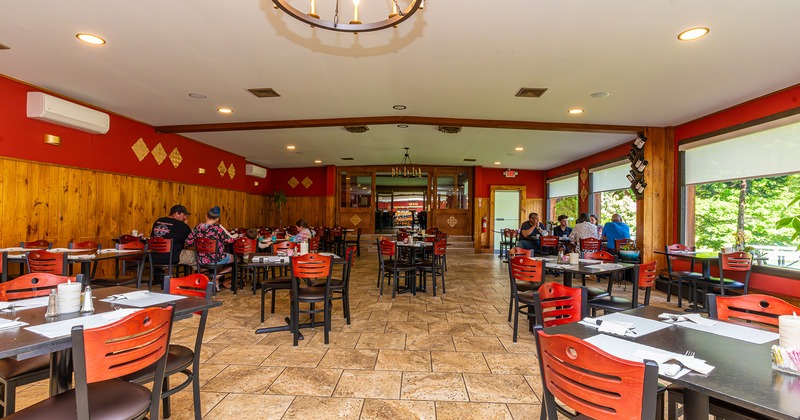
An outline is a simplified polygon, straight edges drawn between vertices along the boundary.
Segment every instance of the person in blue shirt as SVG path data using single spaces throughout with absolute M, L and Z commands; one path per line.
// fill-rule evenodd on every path
M 607 248 L 610 250 L 615 250 L 615 241 L 618 239 L 630 239 L 630 229 L 628 225 L 622 221 L 620 214 L 612 214 L 612 221 L 607 223 L 603 227 L 603 239 L 607 241 Z

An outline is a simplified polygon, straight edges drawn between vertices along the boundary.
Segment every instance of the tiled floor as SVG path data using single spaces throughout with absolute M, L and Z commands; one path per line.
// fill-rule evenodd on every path
M 346 325 L 341 313 L 341 302 L 336 302 L 330 345 L 324 345 L 321 329 L 303 331 L 306 339 L 294 348 L 289 332 L 255 335 L 257 327 L 282 325 L 288 312 L 288 294 L 279 291 L 276 312 L 263 325 L 259 323 L 260 299 L 247 292 L 233 296 L 228 290 L 218 294 L 224 305 L 210 313 L 202 351 L 201 379 L 202 412 L 205 419 L 339 419 L 539 419 L 541 387 L 533 338 L 522 323 L 519 342 L 512 343 L 512 329 L 507 319 L 509 289 L 507 267 L 492 255 L 448 255 L 447 294 L 420 293 L 415 297 L 405 294 L 392 299 L 390 293 L 380 296 L 376 287 L 377 263 L 375 254 L 365 253 L 355 261 L 351 278 L 352 325 Z M 173 398 L 173 419 L 193 419 L 191 389 L 187 388 Z M 22 388 L 18 395 L 18 406 L 23 407 L 44 398 L 47 392 L 46 381 Z M 192 346 L 197 319 L 180 321 L 174 326 L 173 341 Z M 665 294 L 655 291 L 652 304 L 675 307 L 675 302 L 665 303 Z M 615 294 L 625 294 L 621 287 L 615 286 Z

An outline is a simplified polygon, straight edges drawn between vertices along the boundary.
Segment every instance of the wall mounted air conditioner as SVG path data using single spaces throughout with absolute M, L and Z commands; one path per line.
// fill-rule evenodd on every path
M 255 177 L 260 178 L 266 178 L 267 174 L 267 169 L 265 168 L 250 164 L 246 164 L 246 175 Z
M 110 125 L 110 118 L 108 114 L 52 96 L 39 92 L 27 92 L 27 117 L 40 120 L 96 134 L 104 134 L 108 132 Z

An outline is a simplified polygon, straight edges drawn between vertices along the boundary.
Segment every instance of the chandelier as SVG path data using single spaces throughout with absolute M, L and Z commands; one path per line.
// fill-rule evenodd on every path
M 322 18 L 317 13 L 317 0 L 310 0 L 310 7 L 307 13 L 299 10 L 291 5 L 289 0 L 272 0 L 275 6 L 295 18 L 314 27 L 341 32 L 349 32 L 353 33 L 375 31 L 397 26 L 402 22 L 409 18 L 418 10 L 424 8 L 424 0 L 403 1 L 403 3 L 410 3 L 406 9 L 402 9 L 398 0 L 389 0 L 391 4 L 387 19 L 363 23 L 360 19 L 359 12 L 360 0 L 352 0 L 353 6 L 352 20 L 347 23 L 340 23 L 340 16 L 339 0 L 322 0 L 321 2 L 333 6 L 332 19 Z
M 411 159 L 408 152 L 410 148 L 406 147 L 405 149 L 405 153 L 400 165 L 392 168 L 392 177 L 402 177 L 407 178 L 418 177 L 422 178 L 422 173 L 421 168 L 413 166 Z

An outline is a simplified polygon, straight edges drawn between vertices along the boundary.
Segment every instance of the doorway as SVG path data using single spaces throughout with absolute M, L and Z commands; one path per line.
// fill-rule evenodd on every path
M 493 225 L 492 230 L 494 231 L 493 250 L 498 252 L 501 240 L 501 233 L 503 229 L 518 229 L 520 226 L 520 210 L 521 190 L 498 190 L 493 191 L 494 196 L 492 201 L 493 203 L 492 211 L 493 219 Z

